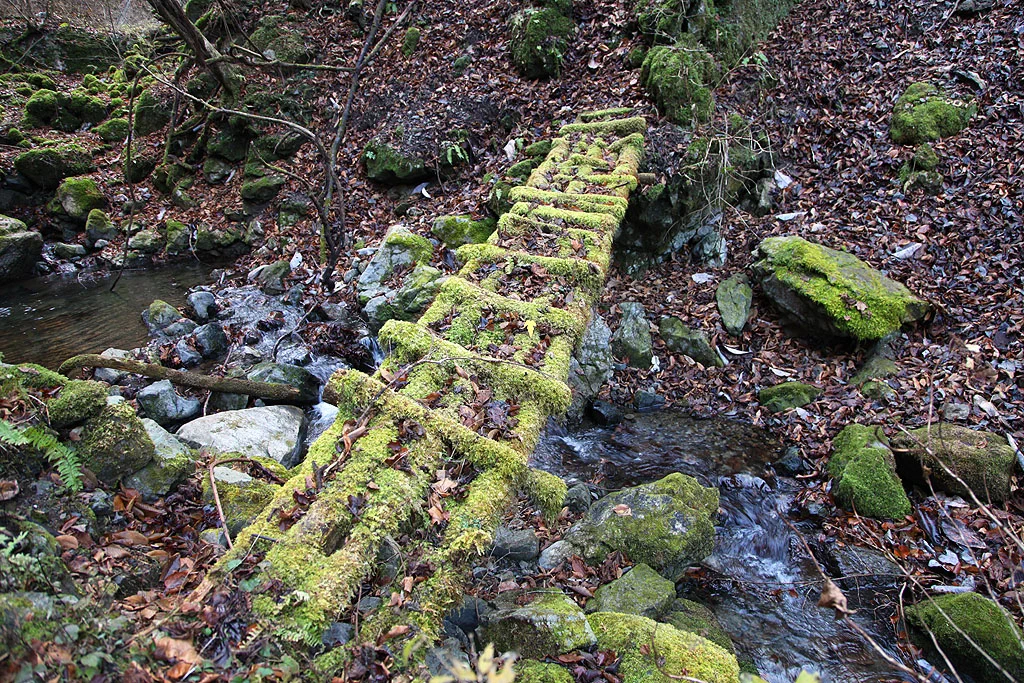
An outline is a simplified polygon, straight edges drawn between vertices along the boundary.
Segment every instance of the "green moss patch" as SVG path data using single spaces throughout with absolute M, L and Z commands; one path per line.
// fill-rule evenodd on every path
M 829 473 L 834 478 L 833 493 L 837 503 L 864 516 L 889 519 L 900 519 L 912 512 L 910 502 L 896 473 L 894 458 L 885 436 L 880 427 L 873 427 L 850 423 L 833 439 L 833 451 L 828 466 Z
M 992 600 L 975 592 L 934 597 L 906 608 L 906 616 L 918 644 L 927 649 L 933 649 L 932 633 L 944 653 L 958 670 L 982 681 L 1006 680 L 1004 675 L 983 656 L 982 652 L 993 660 L 1016 680 L 1024 680 L 1024 635 L 1008 613 Z
M 925 82 L 918 82 L 909 86 L 896 102 L 890 126 L 890 133 L 894 143 L 915 145 L 955 135 L 965 128 L 976 110 L 975 106 L 952 102 L 943 95 L 935 85 Z
M 804 406 L 814 401 L 821 392 L 818 388 L 799 382 L 784 382 L 777 385 L 761 389 L 758 394 L 758 400 L 766 409 L 772 412 L 782 412 L 790 409 Z
M 717 68 L 713 59 L 702 46 L 692 41 L 688 41 L 675 46 L 657 46 L 651 49 L 644 60 L 641 73 L 641 81 L 664 115 L 674 122 L 688 124 L 694 121 L 708 121 L 713 112 L 714 104 L 710 86 L 717 76 Z
M 575 26 L 572 20 L 554 8 L 544 9 L 526 9 L 513 16 L 510 27 L 511 36 L 510 49 L 513 64 L 522 75 L 528 78 L 546 78 L 559 75 L 565 55 L 569 47 L 569 42 L 575 32 Z

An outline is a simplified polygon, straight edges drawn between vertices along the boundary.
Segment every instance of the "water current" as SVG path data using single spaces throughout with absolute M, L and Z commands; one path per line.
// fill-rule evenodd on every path
M 534 465 L 566 478 L 569 483 L 588 482 L 612 490 L 658 479 L 679 470 L 720 491 L 720 501 L 715 550 L 704 562 L 703 580 L 686 580 L 678 586 L 682 595 L 709 605 L 735 644 L 739 658 L 752 661 L 768 683 L 791 683 L 803 669 L 820 673 L 826 683 L 876 683 L 902 679 L 860 635 L 816 605 L 822 585 L 820 575 L 786 519 L 799 484 L 790 478 L 769 476 L 768 464 L 780 455 L 780 445 L 768 433 L 753 426 L 723 419 L 696 419 L 672 412 L 643 414 L 614 427 L 591 427 L 568 433 L 550 430 L 534 454 Z M 867 610 L 853 616 L 873 637 L 894 656 L 892 633 Z M 805 520 L 795 525 L 804 536 L 813 537 L 821 530 Z

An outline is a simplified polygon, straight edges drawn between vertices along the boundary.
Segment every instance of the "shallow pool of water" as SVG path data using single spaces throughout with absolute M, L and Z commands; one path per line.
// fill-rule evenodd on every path
M 125 272 L 113 292 L 109 291 L 114 276 L 100 273 L 80 274 L 75 277 L 41 278 L 0 286 L 0 351 L 7 362 L 33 362 L 55 369 L 66 358 L 81 353 L 97 353 L 111 347 L 129 349 L 145 344 L 149 337 L 140 313 L 155 299 L 162 299 L 176 306 L 184 304 L 189 287 L 208 282 L 212 267 L 191 264 L 144 271 Z

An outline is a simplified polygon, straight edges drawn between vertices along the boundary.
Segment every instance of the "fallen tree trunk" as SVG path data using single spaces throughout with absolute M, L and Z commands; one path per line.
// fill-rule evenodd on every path
M 179 385 L 219 392 L 241 394 L 279 401 L 301 402 L 302 395 L 299 389 L 283 384 L 261 382 L 236 378 L 218 377 L 171 369 L 160 365 L 138 361 L 106 357 L 96 354 L 79 354 L 63 362 L 58 371 L 65 376 L 71 377 L 87 367 L 95 368 L 99 367 L 115 369 L 145 376 L 152 379 L 167 380 Z

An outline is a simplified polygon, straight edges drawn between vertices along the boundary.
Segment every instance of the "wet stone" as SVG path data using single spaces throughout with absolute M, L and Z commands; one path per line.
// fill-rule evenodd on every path
M 502 525 L 496 531 L 492 548 L 491 555 L 500 559 L 507 559 L 515 561 L 526 561 L 536 559 L 539 554 L 539 542 L 532 529 L 510 529 Z

